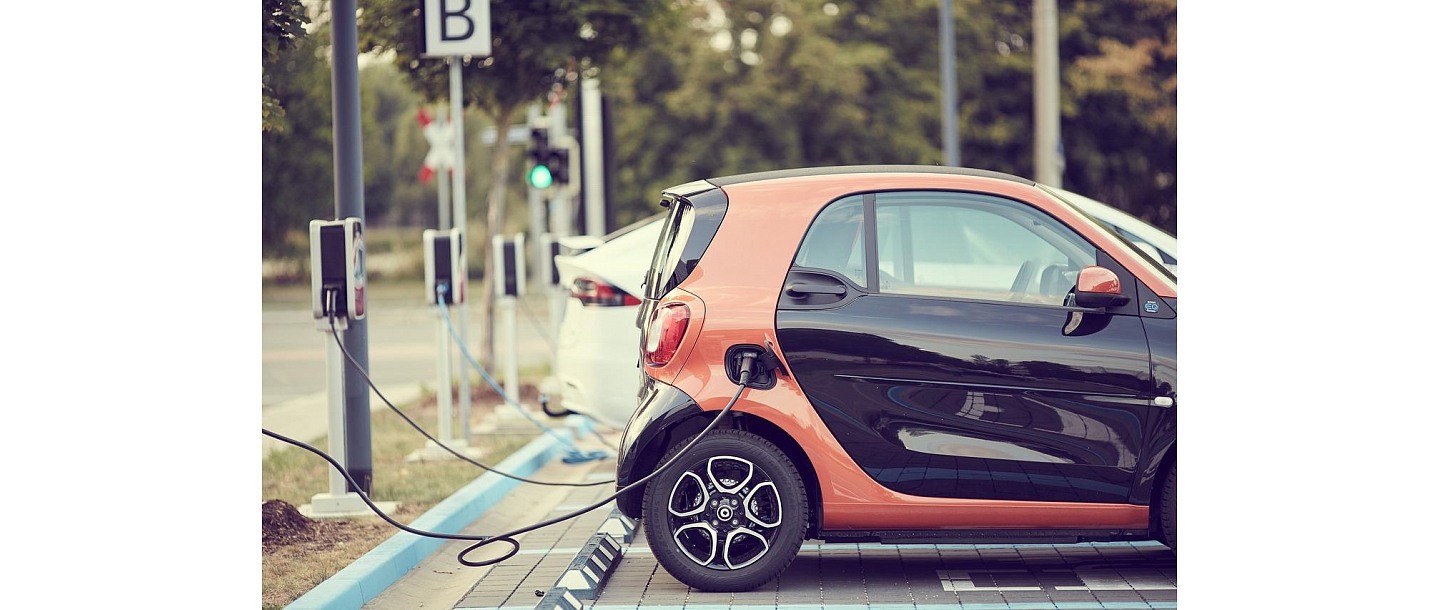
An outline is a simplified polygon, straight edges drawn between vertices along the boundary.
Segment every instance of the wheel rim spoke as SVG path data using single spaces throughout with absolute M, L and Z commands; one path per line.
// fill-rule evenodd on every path
M 732 456 L 718 456 L 707 459 L 706 469 L 707 475 L 716 489 L 723 493 L 735 493 L 746 485 L 753 476 L 755 468 L 753 463 L 744 459 Z M 716 461 L 722 461 L 722 465 L 728 462 L 743 464 L 745 468 L 745 476 L 732 486 L 725 485 L 721 479 L 717 479 L 714 472 Z
M 754 487 L 746 497 L 743 502 L 746 517 L 757 525 L 767 528 L 774 528 L 780 525 L 782 518 L 783 507 L 778 494 L 778 490 L 773 482 L 767 481 Z M 765 519 L 772 508 L 774 513 L 773 520 Z
M 729 532 L 725 538 L 723 558 L 726 566 L 733 570 L 743 568 L 757 561 L 768 552 L 769 545 L 765 537 L 754 531 L 744 527 L 739 527 Z M 739 541 L 748 542 L 752 540 L 757 541 L 761 546 L 760 550 L 751 556 L 742 560 L 737 565 L 733 553 L 738 537 Z
M 703 522 L 698 522 L 683 526 L 675 530 L 673 537 L 680 551 L 694 562 L 702 566 L 708 566 L 714 561 L 717 551 L 717 545 L 718 539 L 716 530 L 707 523 Z M 686 539 L 694 538 L 695 534 L 690 532 L 704 532 L 709 539 L 709 548 L 708 555 L 702 560 L 690 552 Z
M 682 474 L 672 489 L 667 506 L 669 513 L 676 517 L 688 517 L 696 515 L 704 511 L 709 501 L 710 497 L 703 480 L 695 473 L 688 471 Z M 682 498 L 685 493 L 680 490 L 687 482 L 687 477 L 693 480 L 693 484 L 700 494 L 700 500 L 694 508 L 682 511 L 676 511 L 676 494 L 681 492 Z

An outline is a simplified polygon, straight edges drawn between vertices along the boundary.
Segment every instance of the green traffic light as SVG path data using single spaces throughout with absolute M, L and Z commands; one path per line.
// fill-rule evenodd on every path
M 550 187 L 553 182 L 553 177 L 548 167 L 542 164 L 533 167 L 529 172 L 527 177 L 529 184 L 533 187 L 542 189 Z

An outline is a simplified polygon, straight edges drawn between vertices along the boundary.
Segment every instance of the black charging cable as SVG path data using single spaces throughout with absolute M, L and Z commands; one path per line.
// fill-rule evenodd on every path
M 688 453 L 722 420 L 727 416 L 747 387 L 752 376 L 752 367 L 758 355 L 747 352 L 742 357 L 740 378 L 736 392 L 714 419 L 681 450 L 652 472 L 593 504 L 557 517 L 493 536 L 437 533 L 420 530 L 399 523 L 379 509 L 361 489 L 361 487 L 335 459 L 316 448 L 302 442 L 282 436 L 262 428 L 262 434 L 307 450 L 320 456 L 337 469 L 371 510 L 395 527 L 410 533 L 428 537 L 455 540 L 473 540 L 478 542 L 461 551 L 456 558 L 461 564 L 470 567 L 483 567 L 503 562 L 520 552 L 520 543 L 512 537 L 580 516 L 605 505 L 622 495 L 648 482 L 666 471 Z M 511 550 L 498 558 L 475 561 L 467 559 L 467 555 L 485 546 L 497 542 L 504 542 L 511 545 Z
M 330 326 L 336 343 L 350 364 L 365 380 L 369 386 L 384 403 L 417 431 L 455 457 L 487 471 L 515 480 L 536 485 L 562 487 L 583 487 L 596 486 L 614 483 L 614 479 L 580 483 L 551 482 L 534 480 L 505 472 L 479 462 L 454 450 L 431 435 L 384 396 L 363 368 L 348 351 L 340 340 L 333 307 L 328 312 Z M 327 297 L 338 294 L 338 290 L 328 289 Z

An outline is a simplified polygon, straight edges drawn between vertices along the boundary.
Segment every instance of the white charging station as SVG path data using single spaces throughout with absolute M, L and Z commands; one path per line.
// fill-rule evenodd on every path
M 464 303 L 466 298 L 466 283 L 467 273 L 466 262 L 463 255 L 463 235 L 457 227 L 444 231 L 428 229 L 423 232 L 426 291 L 426 302 L 432 305 L 437 305 L 437 286 L 444 284 L 447 288 L 444 298 L 446 304 L 453 305 Z
M 314 318 L 324 326 L 320 330 L 329 331 L 329 316 L 333 311 L 337 328 L 348 329 L 348 321 L 365 319 L 365 281 L 363 223 L 358 217 L 333 221 L 313 220 L 310 225 L 312 292 L 312 306 Z
M 349 321 L 364 319 L 366 312 L 366 277 L 364 259 L 363 221 L 353 217 L 340 220 L 311 220 L 310 227 L 312 285 L 312 307 L 317 330 L 325 334 L 328 408 L 329 419 L 328 444 L 329 453 L 343 464 L 346 456 L 344 375 L 347 361 L 341 347 L 344 338 L 340 332 L 349 329 Z M 347 480 L 333 467 L 329 472 L 329 492 L 312 496 L 311 505 L 301 507 L 302 513 L 314 518 L 334 518 L 359 516 L 373 514 L 357 492 L 347 491 Z M 377 502 L 383 511 L 389 512 L 398 505 L 393 502 Z
M 503 347 L 504 359 L 503 392 L 518 402 L 519 392 L 518 372 L 517 301 L 526 292 L 525 233 L 516 233 L 511 240 L 499 235 L 494 236 L 492 243 L 491 267 L 497 320 L 501 323 L 499 336 Z M 503 401 L 495 407 L 493 421 L 477 426 L 475 433 L 492 434 L 503 434 L 534 428 Z
M 426 229 L 422 233 L 425 265 L 425 286 L 426 302 L 433 307 L 436 323 L 437 357 L 437 381 L 438 439 L 445 447 L 429 439 L 423 448 L 408 455 L 406 461 L 427 461 L 457 459 L 446 447 L 472 458 L 480 457 L 482 453 L 478 448 L 469 446 L 467 434 L 457 434 L 455 406 L 451 394 L 453 365 L 451 360 L 453 339 L 446 315 L 453 321 L 457 312 L 449 307 L 464 304 L 466 300 L 468 270 L 464 255 L 464 234 L 458 227 L 447 230 Z M 468 371 L 466 362 L 461 361 L 462 374 Z M 463 432 L 468 424 L 462 423 L 457 430 Z M 443 293 L 436 289 L 442 286 L 446 287 Z M 456 333 L 461 332 L 457 323 Z M 468 412 L 461 420 L 468 419 Z M 441 307 L 447 308 L 442 314 Z
M 561 285 L 561 277 L 555 259 L 564 251 L 560 241 L 548 232 L 540 235 L 541 266 L 543 270 L 542 276 L 543 292 L 546 296 L 550 323 L 549 331 L 552 344 L 559 344 L 559 330 L 562 321 L 569 292 L 567 287 Z M 551 376 L 558 378 L 559 370 L 558 354 L 552 356 Z

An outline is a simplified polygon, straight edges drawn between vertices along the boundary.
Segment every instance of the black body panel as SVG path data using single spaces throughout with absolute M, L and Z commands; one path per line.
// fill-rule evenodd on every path
M 1146 337 L 1139 317 L 1087 312 L 1083 333 L 1063 334 L 1075 308 L 890 295 L 866 295 L 834 310 L 782 310 L 777 313 L 778 339 L 792 370 L 819 415 L 850 456 L 879 483 L 894 491 L 921 496 L 982 499 L 1128 503 L 1145 444 L 1152 383 Z
M 1151 350 L 1152 368 L 1157 396 L 1170 398 L 1173 402 L 1170 407 L 1151 407 L 1151 413 L 1148 419 L 1146 437 L 1149 441 L 1138 472 L 1131 499 L 1133 504 L 1147 504 L 1151 502 L 1156 480 L 1167 456 L 1176 443 L 1177 437 L 1178 388 L 1177 381 L 1177 318 L 1147 318 L 1143 322 Z M 1174 299 L 1167 300 L 1172 309 L 1175 304 Z
M 651 473 L 662 456 L 644 450 L 649 446 L 665 447 L 698 431 L 676 423 L 695 417 L 703 412 L 690 396 L 675 387 L 656 381 L 647 375 L 642 375 L 643 380 L 638 396 L 638 409 L 629 421 L 621 439 L 617 454 L 616 489 L 622 488 Z M 631 492 L 617 499 L 617 504 L 625 515 L 637 519 L 641 517 L 642 489 Z

